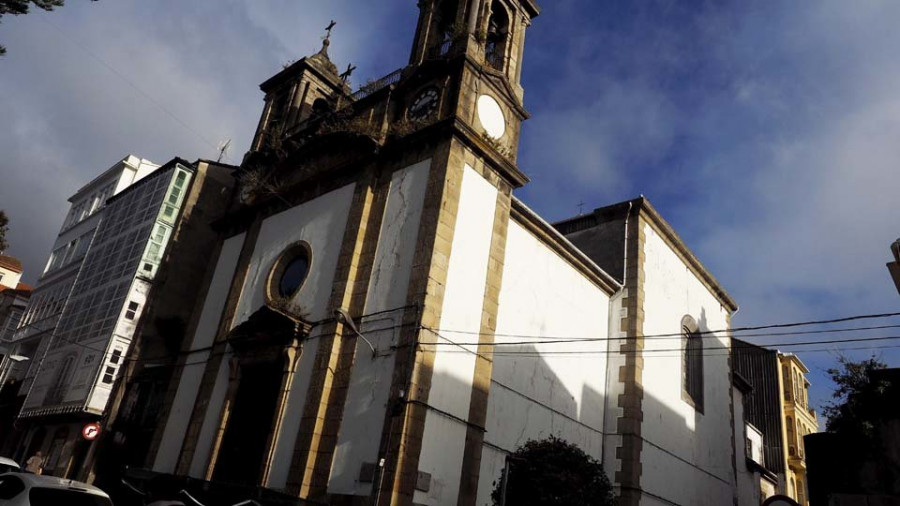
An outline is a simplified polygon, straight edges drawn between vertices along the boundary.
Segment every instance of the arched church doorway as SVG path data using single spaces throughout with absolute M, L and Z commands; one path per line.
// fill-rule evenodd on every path
M 239 378 L 227 427 L 222 442 L 213 480 L 239 484 L 255 485 L 260 482 L 266 455 L 267 440 L 274 425 L 275 412 L 280 394 L 284 366 L 280 363 L 265 362 L 245 365 L 240 365 Z
M 279 427 L 299 354 L 300 340 L 308 334 L 310 328 L 308 324 L 269 307 L 263 307 L 254 313 L 247 321 L 233 329 L 228 336 L 228 342 L 233 352 L 228 390 L 219 426 L 224 429 L 213 458 L 211 479 L 215 481 L 254 486 L 264 484 L 269 463 L 277 438 L 274 432 Z

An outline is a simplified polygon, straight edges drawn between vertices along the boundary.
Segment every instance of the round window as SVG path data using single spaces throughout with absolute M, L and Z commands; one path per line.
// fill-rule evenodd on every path
M 310 270 L 311 258 L 309 246 L 304 242 L 291 245 L 276 261 L 269 276 L 268 292 L 269 298 L 292 298 L 301 287 L 306 279 Z

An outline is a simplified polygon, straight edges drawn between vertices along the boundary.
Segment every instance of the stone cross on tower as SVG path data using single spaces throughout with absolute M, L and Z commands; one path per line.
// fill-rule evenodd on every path
M 353 64 L 348 64 L 347 70 L 343 73 L 340 76 L 342 82 L 347 82 L 349 78 L 356 69 L 358 67 L 351 65 Z
M 332 19 L 329 24 L 326 28 L 326 34 L 323 38 L 323 44 L 321 49 L 318 53 L 327 56 L 327 50 L 330 44 L 330 38 L 332 30 L 336 25 L 336 22 Z

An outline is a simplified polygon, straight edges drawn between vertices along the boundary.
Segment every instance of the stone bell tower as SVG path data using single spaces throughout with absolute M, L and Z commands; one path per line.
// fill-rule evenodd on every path
M 282 70 L 261 84 L 260 88 L 264 94 L 264 106 L 258 127 L 251 146 L 251 152 L 263 150 L 287 136 L 300 127 L 307 119 L 333 111 L 342 98 L 350 95 L 350 90 L 345 78 L 340 75 L 337 68 L 328 55 L 331 32 L 336 23 L 332 22 L 326 30 L 326 34 L 321 49 L 316 53 L 286 65 Z
M 431 99 L 444 105 L 439 112 L 454 115 L 467 135 L 481 140 L 504 158 L 514 163 L 517 155 L 521 122 L 528 118 L 523 102 L 523 89 L 521 85 L 522 60 L 524 52 L 525 32 L 540 11 L 534 0 L 424 0 L 419 2 L 420 13 L 410 58 L 410 68 L 415 70 L 419 90 L 410 90 L 408 110 L 415 117 Z M 524 184 L 528 179 L 513 177 L 515 187 Z

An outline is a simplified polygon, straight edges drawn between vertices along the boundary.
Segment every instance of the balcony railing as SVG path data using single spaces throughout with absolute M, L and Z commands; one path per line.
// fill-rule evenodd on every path
M 429 59 L 438 59 L 448 55 L 449 54 L 453 44 L 453 39 L 448 39 L 439 44 L 436 44 L 430 47 L 426 53 L 426 57 Z
M 371 82 L 364 85 L 351 96 L 352 102 L 355 102 L 367 97 L 384 88 L 390 85 L 395 84 L 399 81 L 402 75 L 402 68 L 401 68 L 377 80 Z

